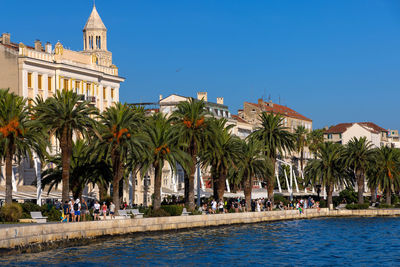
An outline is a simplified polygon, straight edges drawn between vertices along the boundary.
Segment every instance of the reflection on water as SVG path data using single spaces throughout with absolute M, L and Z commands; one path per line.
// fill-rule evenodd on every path
M 173 232 L 114 239 L 85 246 L 65 248 L 38 253 L 4 257 L 0 259 L 1 265 L 89 265 L 121 266 L 126 265 L 207 265 L 213 264 L 229 266 L 262 265 L 364 265 L 400 265 L 400 218 L 330 218 L 326 219 L 305 220 L 254 224 L 198 229 L 187 231 Z

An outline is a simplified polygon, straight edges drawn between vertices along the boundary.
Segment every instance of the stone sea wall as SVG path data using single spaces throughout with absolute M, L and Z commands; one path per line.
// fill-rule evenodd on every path
M 97 238 L 135 233 L 173 230 L 236 224 L 253 223 L 271 221 L 302 219 L 308 219 L 320 217 L 363 216 L 400 216 L 400 210 L 390 209 L 360 210 L 337 210 L 321 209 L 319 213 L 314 209 L 307 209 L 305 214 L 301 214 L 296 210 L 242 213 L 234 213 L 210 215 L 181 216 L 169 217 L 96 221 L 73 223 L 59 223 L 37 224 L 16 225 L 0 227 L 0 255 L 3 254 L 38 251 L 55 247 L 87 242 L 89 240 Z

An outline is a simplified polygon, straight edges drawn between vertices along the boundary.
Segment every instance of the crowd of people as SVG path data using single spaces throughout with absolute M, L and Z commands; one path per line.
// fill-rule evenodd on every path
M 116 207 L 112 201 L 107 206 L 106 202 L 93 201 L 88 204 L 83 198 L 78 200 L 71 199 L 62 204 L 58 200 L 55 204 L 57 209 L 62 210 L 61 222 L 75 222 L 91 220 L 97 220 L 106 219 L 108 214 L 111 219 L 115 219 Z M 298 210 L 302 214 L 307 209 L 320 209 L 320 203 L 310 196 L 307 198 L 301 198 L 284 203 L 280 201 L 273 206 L 271 200 L 268 198 L 259 198 L 251 201 L 251 212 L 271 211 L 275 209 L 284 210 Z M 246 200 L 240 197 L 223 200 L 212 199 L 211 201 L 204 201 L 204 202 L 199 209 L 203 214 L 210 214 L 234 212 L 237 213 L 246 211 Z M 124 202 L 119 209 L 126 209 L 128 205 Z
M 251 212 L 271 211 L 275 209 L 284 210 L 298 210 L 300 214 L 304 213 L 304 209 L 316 209 L 320 210 L 320 205 L 319 201 L 315 201 L 311 196 L 307 198 L 302 198 L 295 200 L 290 201 L 285 204 L 281 201 L 280 201 L 273 206 L 271 200 L 268 198 L 260 198 L 252 200 L 251 205 Z M 218 200 L 213 199 L 209 202 L 203 203 L 199 210 L 204 214 L 226 213 L 229 212 L 242 212 L 246 211 L 246 201 L 242 198 L 233 198 L 235 199 L 222 200 Z
M 56 208 L 62 212 L 61 218 L 61 222 L 75 222 L 91 220 L 92 216 L 90 210 L 92 209 L 93 220 L 101 220 L 101 216 L 105 220 L 108 214 L 111 219 L 115 219 L 116 205 L 112 202 L 107 206 L 106 202 L 103 202 L 101 206 L 98 200 L 88 204 L 84 198 L 80 199 L 79 198 L 75 200 L 73 199 L 66 201 L 61 205 L 57 200 L 55 204 Z M 125 202 L 121 205 L 121 209 L 126 209 L 127 205 Z

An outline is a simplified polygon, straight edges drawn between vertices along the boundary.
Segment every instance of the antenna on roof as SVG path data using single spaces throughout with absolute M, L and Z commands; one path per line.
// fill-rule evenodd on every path
M 281 99 L 279 94 L 279 104 L 281 104 Z
M 271 94 L 269 94 L 268 99 L 268 101 L 271 101 Z

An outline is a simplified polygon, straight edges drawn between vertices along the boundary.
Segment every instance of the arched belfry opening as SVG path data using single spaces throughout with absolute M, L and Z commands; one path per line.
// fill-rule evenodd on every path
M 102 66 L 110 67 L 112 64 L 112 53 L 107 50 L 107 29 L 104 24 L 94 4 L 92 11 L 83 29 L 83 46 L 84 48 L 82 52 L 90 55 L 95 53 L 98 59 L 97 63 Z
M 89 17 L 83 30 L 84 46 L 84 50 L 102 50 L 107 51 L 107 29 L 101 19 L 97 11 L 96 6 L 93 6 L 92 12 Z M 87 40 L 89 41 L 87 46 Z

